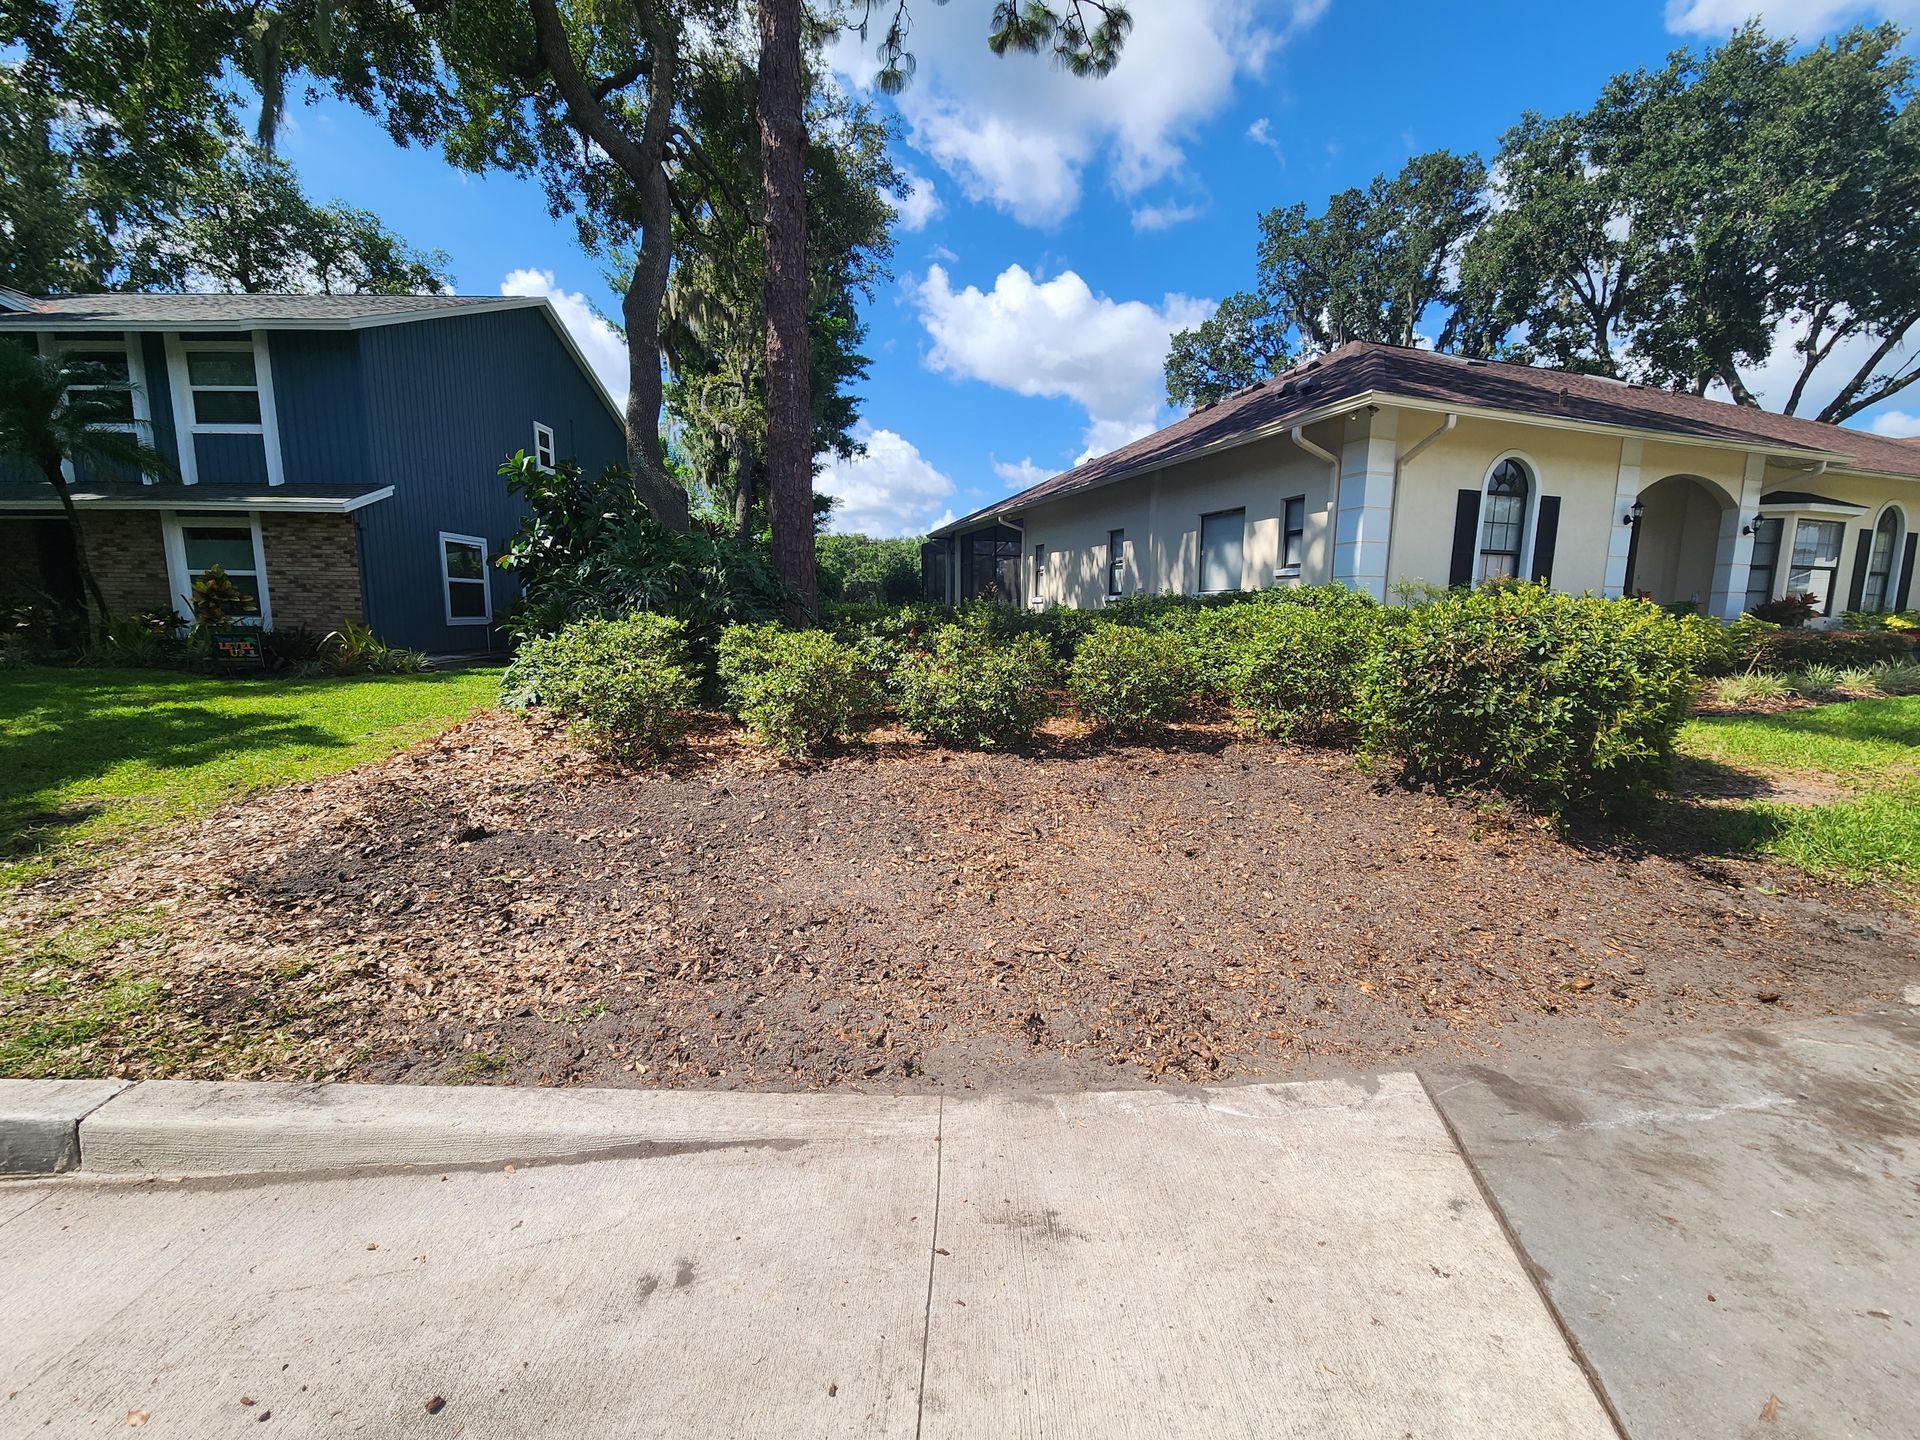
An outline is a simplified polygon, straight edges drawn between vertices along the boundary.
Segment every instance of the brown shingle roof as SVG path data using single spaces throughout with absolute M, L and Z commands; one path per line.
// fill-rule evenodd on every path
M 1436 406 L 1481 409 L 1740 445 L 1807 452 L 1810 458 L 1845 458 L 1849 469 L 1920 479 L 1920 444 L 1653 387 L 1632 385 L 1577 373 L 1496 362 L 1470 361 L 1429 352 L 1353 341 L 1326 356 L 1229 397 L 1149 435 L 940 528 L 944 534 L 1042 500 L 1057 498 L 1131 474 L 1161 468 L 1264 427 L 1279 427 L 1368 394 Z

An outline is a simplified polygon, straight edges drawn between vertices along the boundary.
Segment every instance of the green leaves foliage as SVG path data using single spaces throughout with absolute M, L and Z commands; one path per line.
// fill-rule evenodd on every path
M 796 631 L 769 624 L 731 627 L 722 634 L 718 647 L 718 672 L 724 692 L 738 717 L 760 740 L 788 755 L 804 755 L 855 735 L 859 717 L 872 709 L 876 699 L 867 667 L 858 651 L 820 630 Z
M 687 626 L 662 615 L 640 613 L 617 619 L 592 616 L 523 644 L 502 681 L 502 703 L 517 706 L 537 705 L 572 720 L 575 733 L 596 750 L 622 757 L 657 756 L 682 738 L 694 719 L 698 685 L 686 655 Z
M 895 686 L 901 719 L 910 731 L 942 745 L 971 749 L 1016 745 L 1030 740 L 1039 725 L 1057 710 L 1053 689 L 1059 682 L 1061 669 L 1042 638 L 1028 635 L 995 644 L 983 627 L 951 625 L 936 632 L 926 653 L 908 656 L 896 671 Z
M 1227 669 L 1229 694 L 1235 707 L 1245 712 L 1253 729 L 1261 735 L 1321 743 L 1341 743 L 1354 737 L 1359 687 L 1376 631 L 1377 608 L 1318 608 L 1302 605 L 1249 606 L 1250 616 L 1231 648 Z
M 1367 751 L 1399 761 L 1406 779 L 1451 788 L 1487 787 L 1551 813 L 1577 809 L 1617 815 L 1635 811 L 1668 783 L 1676 737 L 1694 699 L 1699 648 L 1690 628 L 1649 602 L 1564 596 L 1540 586 L 1507 585 L 1453 593 L 1441 601 L 1406 612 L 1400 623 L 1381 629 L 1361 687 L 1360 714 Z
M 1112 624 L 1097 625 L 1081 642 L 1068 671 L 1067 687 L 1081 716 L 1098 729 L 1119 736 L 1152 735 L 1189 712 L 1196 692 L 1196 674 L 1185 643 L 1173 633 Z

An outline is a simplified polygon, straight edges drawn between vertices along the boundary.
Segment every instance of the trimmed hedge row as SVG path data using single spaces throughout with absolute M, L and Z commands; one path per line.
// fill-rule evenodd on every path
M 1389 608 L 1335 588 L 1265 592 L 1232 605 L 1137 601 L 1066 621 L 981 608 L 953 620 L 917 607 L 841 620 L 835 631 L 788 631 L 776 625 L 730 626 L 718 642 L 715 667 L 720 698 L 751 732 L 781 752 L 801 755 L 850 738 L 888 702 L 908 730 L 940 745 L 981 749 L 1022 744 L 1060 707 L 1062 690 L 1089 725 L 1110 736 L 1149 737 L 1202 706 L 1230 705 L 1257 734 L 1345 746 L 1397 762 L 1408 779 L 1449 788 L 1486 787 L 1547 811 L 1626 812 L 1667 783 L 1675 737 L 1703 673 L 1726 663 L 1730 632 L 1643 602 L 1561 596 L 1538 586 L 1511 585 L 1453 593 L 1420 608 Z M 542 704 L 569 716 L 603 749 L 658 750 L 685 732 L 700 683 L 677 622 L 639 615 L 624 621 L 587 620 L 524 648 L 508 675 L 509 702 Z

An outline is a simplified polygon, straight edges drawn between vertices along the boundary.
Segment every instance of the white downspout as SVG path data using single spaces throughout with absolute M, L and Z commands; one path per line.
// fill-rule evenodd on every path
M 1337 455 L 1305 437 L 1303 425 L 1293 425 L 1288 432 L 1289 438 L 1298 448 L 1328 464 L 1330 469 L 1327 542 L 1328 576 L 1332 577 L 1334 552 L 1337 533 L 1340 479 L 1340 461 Z

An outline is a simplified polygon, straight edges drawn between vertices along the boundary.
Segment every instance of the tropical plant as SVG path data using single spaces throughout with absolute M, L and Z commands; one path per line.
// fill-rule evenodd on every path
M 79 577 L 95 612 L 94 626 L 103 627 L 112 615 L 88 556 L 83 528 L 65 468 L 109 474 L 121 469 L 172 479 L 176 474 L 171 462 L 129 430 L 131 384 L 100 366 L 35 354 L 10 339 L 0 339 L 0 455 L 20 458 L 40 473 L 58 497 L 72 538 Z

